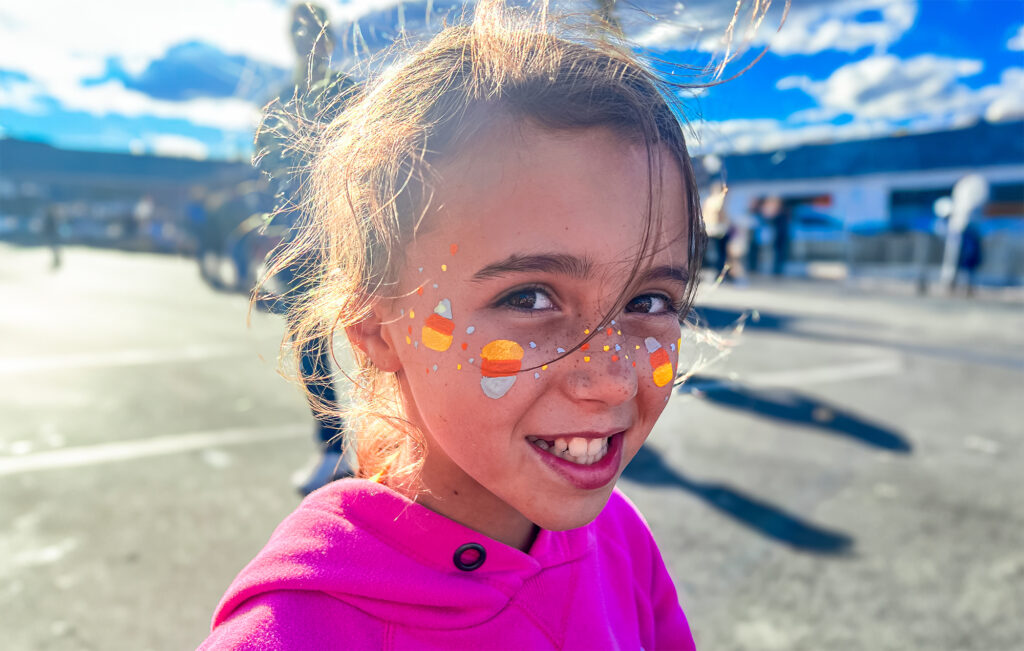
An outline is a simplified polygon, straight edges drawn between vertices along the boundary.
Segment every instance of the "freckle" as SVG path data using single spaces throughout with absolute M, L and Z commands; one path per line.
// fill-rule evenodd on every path
M 536 343 L 532 341 L 530 342 L 529 343 L 529 347 L 532 349 L 536 348 Z
M 464 351 L 468 349 L 468 344 L 464 342 L 461 345 L 462 350 L 464 350 Z
M 591 359 L 590 356 L 584 356 L 584 362 L 590 362 Z
M 441 270 L 444 272 L 448 271 L 447 270 L 447 266 L 446 264 L 442 264 L 441 266 Z
M 412 319 L 416 318 L 415 317 L 415 313 L 414 310 L 410 310 L 409 314 L 409 318 Z
M 611 359 L 613 360 L 611 361 L 618 361 L 619 359 L 619 357 L 618 356 L 613 354 Z
M 417 288 L 416 293 L 419 295 L 423 295 L 424 291 L 423 286 L 421 286 Z
M 585 329 L 584 332 L 585 335 L 589 335 L 590 334 L 590 330 L 589 329 Z
M 606 352 L 607 352 L 610 350 L 610 346 L 606 345 L 603 346 L 603 351 Z
M 475 332 L 475 327 L 473 326 L 469 326 L 468 328 L 467 326 L 466 333 L 469 334 L 473 334 L 474 330 Z
M 557 349 L 556 347 L 556 352 L 559 354 L 563 354 L 565 353 L 565 349 L 558 347 Z
M 548 365 L 544 364 L 546 365 L 542 365 L 541 370 L 546 370 L 548 369 Z
M 606 334 L 609 336 L 611 336 L 612 335 L 614 330 L 610 327 L 609 326 L 606 330 Z
M 405 337 L 405 338 L 407 345 L 409 345 L 413 342 L 411 342 L 411 338 L 408 336 Z
M 586 343 L 582 345 L 580 349 L 583 351 L 585 351 L 589 350 L 590 345 L 588 344 L 590 343 Z
M 539 379 L 540 378 L 540 374 L 536 372 L 534 374 L 535 379 Z
M 454 243 L 450 245 L 450 252 L 453 256 L 454 255 L 458 252 L 458 244 Z

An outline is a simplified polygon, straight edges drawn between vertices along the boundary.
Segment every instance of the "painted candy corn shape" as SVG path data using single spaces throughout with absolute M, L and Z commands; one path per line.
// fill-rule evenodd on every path
M 653 374 L 653 379 L 656 385 L 660 387 L 667 385 L 674 379 L 674 370 L 672 366 L 671 360 L 667 352 L 655 338 L 651 337 L 647 337 L 644 343 L 649 354 L 649 358 Z
M 450 301 L 449 299 L 442 299 L 432 313 L 427 318 L 421 332 L 421 340 L 426 347 L 436 351 L 446 351 L 450 346 L 453 340 L 454 325 Z
M 524 350 L 518 343 L 508 340 L 494 340 L 484 346 L 481 353 L 481 386 L 484 394 L 493 399 L 497 399 L 503 397 L 515 382 L 521 366 Z

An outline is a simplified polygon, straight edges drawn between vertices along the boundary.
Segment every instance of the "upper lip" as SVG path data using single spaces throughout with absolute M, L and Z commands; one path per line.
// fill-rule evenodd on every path
M 624 431 L 628 428 L 623 427 L 602 432 L 600 431 L 589 431 L 543 434 L 532 434 L 539 439 L 577 438 L 592 439 L 607 438 Z

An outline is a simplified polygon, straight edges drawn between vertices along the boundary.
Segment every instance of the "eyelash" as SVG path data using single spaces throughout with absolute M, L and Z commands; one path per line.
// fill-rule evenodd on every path
M 504 295 L 495 303 L 495 307 L 504 307 L 523 312 L 540 312 L 557 309 L 555 303 L 549 290 L 540 286 L 529 286 L 516 289 Z M 626 304 L 625 312 L 651 316 L 660 316 L 664 314 L 677 315 L 681 308 L 670 296 L 662 293 L 648 293 L 635 296 Z M 511 302 L 514 297 L 530 293 L 543 294 L 551 306 L 538 309 L 531 307 L 521 307 L 512 305 Z M 639 299 L 646 298 L 664 301 L 665 309 L 657 312 L 629 312 L 628 306 Z

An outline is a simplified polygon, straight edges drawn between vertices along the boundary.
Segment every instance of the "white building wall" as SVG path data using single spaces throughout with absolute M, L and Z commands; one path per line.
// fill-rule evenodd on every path
M 730 183 L 725 208 L 731 214 L 744 214 L 755 199 L 767 196 L 791 197 L 828 194 L 832 196 L 833 208 L 828 213 L 851 224 L 869 221 L 889 221 L 889 203 L 892 190 L 922 190 L 948 188 L 969 173 L 979 173 L 992 184 L 1017 182 L 1024 183 L 1024 165 L 1005 165 L 972 169 L 958 168 L 867 174 L 852 176 L 770 181 L 741 181 Z

